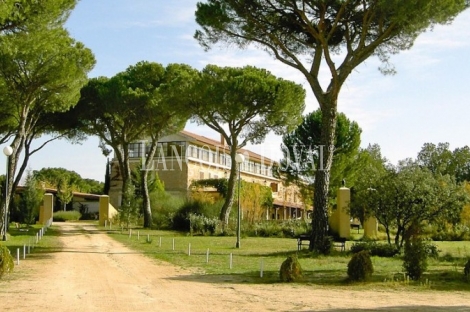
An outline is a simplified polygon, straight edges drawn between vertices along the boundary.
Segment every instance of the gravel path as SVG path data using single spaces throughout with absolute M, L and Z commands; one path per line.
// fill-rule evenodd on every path
M 96 230 L 93 225 L 67 223 L 57 224 L 63 234 L 59 237 L 64 247 L 58 252 L 34 254 L 26 260 L 22 261 L 13 274 L 0 282 L 0 311 L 187 311 L 334 311 L 338 312 L 355 311 L 452 311 L 470 311 L 470 294 L 466 292 L 444 292 L 432 291 L 414 292 L 410 294 L 400 291 L 375 292 L 331 289 L 304 285 L 275 284 L 271 285 L 256 285 L 232 283 L 210 277 L 198 276 L 187 270 L 154 260 L 133 251 Z

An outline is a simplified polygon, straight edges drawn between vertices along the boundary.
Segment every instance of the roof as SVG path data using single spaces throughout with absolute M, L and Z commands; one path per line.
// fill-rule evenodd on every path
M 299 208 L 304 209 L 303 205 L 299 203 L 295 203 L 281 200 L 277 199 L 274 199 L 273 204 L 276 206 L 284 207 Z
M 216 140 L 184 130 L 179 133 L 184 136 L 189 137 L 201 143 L 217 147 L 220 149 L 225 149 L 228 154 L 229 149 L 230 151 L 229 146 L 221 144 L 221 141 Z M 239 153 L 241 153 L 250 158 L 248 159 L 256 160 L 262 163 L 273 164 L 277 162 L 269 158 L 246 149 L 239 149 Z
M 72 193 L 74 197 L 78 197 L 83 198 L 89 200 L 100 200 L 98 199 L 102 196 L 100 195 L 87 193 L 77 192 L 73 191 Z M 57 189 L 53 188 L 46 187 L 42 189 L 47 193 L 57 194 Z M 16 192 L 20 193 L 23 192 L 26 187 L 24 186 L 18 185 L 16 189 Z

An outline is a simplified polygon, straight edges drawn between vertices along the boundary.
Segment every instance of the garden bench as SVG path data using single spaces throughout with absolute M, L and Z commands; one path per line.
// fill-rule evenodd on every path
M 350 226 L 351 229 L 355 229 L 356 227 L 358 234 L 360 229 L 360 224 L 358 223 L 351 223 Z
M 297 241 L 298 251 L 300 251 L 301 250 L 303 245 L 307 245 L 307 247 L 310 243 L 310 238 L 311 238 L 310 234 L 302 234 L 297 236 Z M 346 239 L 344 238 L 338 238 L 333 241 L 333 245 L 335 248 L 339 248 L 341 252 L 345 251 L 345 245 Z
M 302 249 L 302 245 L 307 245 L 307 247 L 310 243 L 310 235 L 308 234 L 302 234 L 298 236 L 297 235 L 297 240 L 298 250 L 300 251 Z M 304 243 L 305 242 L 307 243 Z

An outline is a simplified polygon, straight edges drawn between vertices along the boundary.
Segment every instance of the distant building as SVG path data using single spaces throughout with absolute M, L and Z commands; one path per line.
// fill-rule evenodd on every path
M 229 154 L 229 148 L 222 139 L 218 141 L 186 131 L 162 137 L 159 142 L 152 168 L 146 168 L 157 171 L 159 177 L 164 183 L 166 191 L 175 194 L 187 196 L 191 189 L 191 183 L 196 180 L 207 179 L 228 178 L 230 172 L 231 162 Z M 300 194 L 295 186 L 284 186 L 281 180 L 273 177 L 272 167 L 276 162 L 268 158 L 245 149 L 237 151 L 245 156 L 245 161 L 241 166 L 241 178 L 245 181 L 271 187 L 274 201 L 274 206 L 272 210 L 266 213 L 266 219 L 284 219 L 301 218 L 305 216 L 305 208 L 302 202 Z M 120 206 L 122 182 L 117 161 L 113 160 L 111 169 L 110 202 L 116 207 Z M 131 166 L 140 164 L 146 153 L 144 141 L 130 144 L 129 151 Z

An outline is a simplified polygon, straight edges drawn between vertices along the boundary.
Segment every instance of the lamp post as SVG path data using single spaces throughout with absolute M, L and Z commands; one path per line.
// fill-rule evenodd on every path
M 8 168 L 9 160 L 9 156 L 11 156 L 13 152 L 13 150 L 11 146 L 8 146 L 4 147 L 3 152 L 6 157 L 6 169 L 5 178 L 6 176 L 5 185 L 5 204 L 3 214 L 4 214 L 3 227 L 3 235 L 2 240 L 5 241 L 7 240 L 7 234 L 6 236 L 7 231 L 8 213 L 9 200 L 8 199 L 8 185 L 9 175 Z
M 238 165 L 238 208 L 237 229 L 237 237 L 236 248 L 240 248 L 241 225 L 241 210 L 240 195 L 241 175 L 240 176 L 241 170 L 241 165 L 244 161 L 245 159 L 244 155 L 240 154 L 236 154 L 235 160 Z

